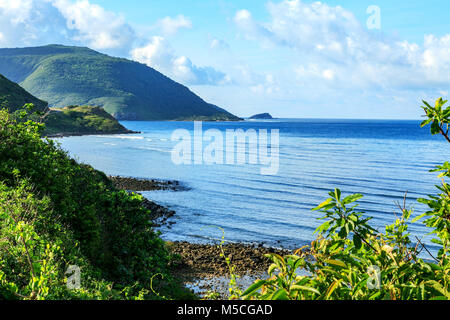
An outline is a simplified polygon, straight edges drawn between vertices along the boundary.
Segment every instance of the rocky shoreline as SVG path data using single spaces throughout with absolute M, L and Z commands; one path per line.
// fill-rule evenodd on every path
M 79 133 L 65 132 L 53 134 L 45 134 L 44 137 L 47 138 L 53 139 L 57 138 L 74 137 L 80 136 L 99 135 L 112 135 L 133 134 L 140 134 L 141 132 L 129 130 L 125 130 L 127 131 L 123 131 L 111 133 L 98 132 L 84 133 Z
M 129 192 L 133 192 L 138 194 L 143 191 L 157 191 L 161 190 L 176 191 L 184 191 L 189 189 L 178 181 L 172 180 L 167 181 L 163 180 L 147 179 L 134 178 L 130 177 L 113 176 L 109 176 L 109 178 L 115 188 Z M 167 221 L 174 216 L 176 212 L 168 208 L 149 200 L 144 197 L 142 204 L 142 206 L 151 211 L 150 219 L 152 220 L 154 228 L 158 228 L 164 225 L 171 225 L 175 223 L 174 221 Z
M 169 252 L 175 255 L 174 272 L 175 276 L 183 281 L 185 285 L 201 297 L 213 293 L 215 294 L 217 299 L 228 299 L 230 276 L 230 269 L 226 262 L 225 258 L 221 255 L 222 251 L 219 244 L 198 244 L 187 242 L 165 242 Z M 239 243 L 229 243 L 222 246 L 223 251 L 226 257 L 230 258 L 230 263 L 234 270 L 234 274 L 238 276 L 237 280 L 237 285 L 242 291 L 252 284 L 256 279 L 266 277 L 268 268 L 272 263 L 264 254 L 275 253 L 281 255 L 291 254 L 292 252 L 288 250 L 266 247 L 261 244 L 255 245 Z
M 117 189 L 120 189 L 130 191 L 138 191 L 136 192 L 145 191 L 157 191 L 161 190 L 176 191 L 187 191 L 191 189 L 176 180 L 165 180 L 147 179 L 143 179 L 130 177 L 114 176 L 110 176 L 109 178 Z
M 216 292 L 220 298 L 227 299 L 228 283 L 230 275 L 230 269 L 222 255 L 222 248 L 225 256 L 229 258 L 235 274 L 239 276 L 238 284 L 243 287 L 250 285 L 255 279 L 266 274 L 271 262 L 265 255 L 272 253 L 283 255 L 293 253 L 289 250 L 267 247 L 262 244 L 226 243 L 221 246 L 219 241 L 209 244 L 201 244 L 184 241 L 176 242 L 166 241 L 167 250 L 174 256 L 173 268 L 175 276 L 182 280 L 185 284 L 201 296 L 211 292 Z M 169 181 L 116 176 L 109 177 L 115 187 L 130 192 L 154 191 L 165 190 L 176 192 L 190 190 L 179 181 L 173 180 Z M 151 211 L 151 219 L 156 227 L 175 224 L 170 220 L 177 212 L 146 199 L 141 204 Z
M 218 244 L 198 244 L 182 241 L 184 242 L 167 242 L 166 244 L 168 249 L 171 253 L 179 256 L 179 260 L 176 269 L 186 277 L 196 277 L 223 276 L 229 274 L 229 268 L 224 257 L 220 257 L 222 252 Z M 289 250 L 266 247 L 260 244 L 227 243 L 222 246 L 225 256 L 229 258 L 231 263 L 234 267 L 235 274 L 242 276 L 252 273 L 256 273 L 266 272 L 272 262 L 264 255 L 274 253 L 280 255 L 291 254 Z
M 160 205 L 145 198 L 142 204 L 142 206 L 151 212 L 150 219 L 151 219 L 153 223 L 153 227 L 158 228 L 164 225 L 168 224 L 169 226 L 174 224 L 175 222 L 171 221 L 167 221 L 171 218 L 176 214 L 176 212 L 166 207 Z

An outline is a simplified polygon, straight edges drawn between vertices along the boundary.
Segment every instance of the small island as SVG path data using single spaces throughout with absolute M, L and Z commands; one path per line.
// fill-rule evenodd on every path
M 266 120 L 271 119 L 275 119 L 268 113 L 264 113 L 260 114 L 254 115 L 248 118 L 249 119 L 253 120 L 258 119 L 262 119 Z

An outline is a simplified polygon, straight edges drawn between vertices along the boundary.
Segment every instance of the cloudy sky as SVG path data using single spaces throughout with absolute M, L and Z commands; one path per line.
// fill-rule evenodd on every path
M 377 0 L 331 0 L 320 2 L 305 1 L 213 0 L 0 0 L 0 47 L 22 47 L 55 43 L 84 46 L 112 55 L 129 58 L 148 65 L 186 85 L 209 102 L 219 105 L 240 116 L 269 112 L 278 117 L 333 118 L 418 119 L 421 113 L 420 99 L 434 100 L 441 96 L 448 97 L 450 90 L 450 20 L 448 15 L 450 4 L 447 0 L 409 1 Z

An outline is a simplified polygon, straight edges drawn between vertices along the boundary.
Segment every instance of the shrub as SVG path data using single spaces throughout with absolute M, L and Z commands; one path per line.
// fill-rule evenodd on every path
M 419 201 L 428 205 L 430 210 L 412 221 L 415 222 L 427 216 L 425 223 L 436 237 L 432 240 L 440 247 L 437 257 L 433 256 L 418 237 L 413 244 L 408 230 L 412 210 L 407 210 L 405 202 L 400 208 L 401 214 L 392 225 L 386 226 L 384 233 L 378 232 L 369 225 L 371 218 L 364 218 L 364 212 L 358 211 L 358 205 L 354 203 L 363 197 L 360 193 L 343 197 L 340 190 L 336 189 L 329 193 L 330 197 L 313 210 L 323 212 L 321 219 L 326 221 L 316 230 L 318 238 L 308 246 L 297 250 L 294 254 L 283 257 L 275 254 L 267 255 L 273 262 L 268 271 L 268 279 L 255 281 L 241 296 L 242 299 L 294 299 L 331 300 L 335 299 L 358 300 L 392 299 L 396 300 L 425 299 L 450 299 L 450 261 L 449 257 L 450 237 L 450 186 L 444 180 L 438 187 L 440 194 Z M 427 119 L 421 125 L 431 124 L 431 134 L 442 134 L 448 142 L 450 107 L 443 108 L 446 103 L 441 97 L 433 107 L 424 101 Z M 440 178 L 450 177 L 450 163 L 446 163 L 432 171 L 441 171 Z M 430 260 L 426 261 L 418 256 L 422 252 L 427 253 Z
M 165 276 L 165 282 L 160 281 L 159 286 L 179 293 L 183 292 L 170 275 L 169 265 L 170 257 L 157 233 L 153 232 L 149 211 L 142 207 L 142 196 L 115 189 L 104 173 L 98 171 L 87 165 L 79 164 L 68 156 L 54 141 L 40 138 L 45 126 L 27 119 L 27 112 L 23 111 L 13 114 L 0 110 L 0 249 L 0 298 L 54 299 L 63 298 L 120 298 L 153 297 L 143 292 L 150 292 L 150 278 L 159 272 Z M 66 291 L 64 273 L 69 265 L 78 265 L 83 271 L 83 289 L 76 292 Z

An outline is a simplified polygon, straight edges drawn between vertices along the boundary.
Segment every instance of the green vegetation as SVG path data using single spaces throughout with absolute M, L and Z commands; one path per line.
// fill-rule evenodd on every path
M 106 134 L 129 133 L 130 131 L 124 127 L 113 117 L 101 108 L 100 107 L 80 106 L 70 106 L 60 109 L 53 109 L 45 116 L 44 121 L 46 127 L 43 134 L 50 135 L 54 135 L 58 134 L 62 135 L 85 134 Z
M 18 110 L 24 105 L 30 103 L 34 104 L 37 110 L 42 111 L 42 112 L 47 110 L 47 103 L 38 99 L 29 93 L 17 84 L 9 80 L 0 74 L 0 108 L 8 108 L 8 110 L 12 112 Z
M 64 107 L 68 105 L 93 105 L 102 107 L 110 114 L 121 120 L 177 120 L 192 119 L 196 118 L 206 120 L 239 120 L 237 117 L 218 107 L 207 103 L 184 86 L 171 80 L 155 70 L 142 64 L 124 59 L 111 57 L 86 48 L 50 45 L 41 47 L 10 49 L 0 49 L 0 73 L 15 81 L 32 94 L 49 102 L 52 107 Z
M 29 93 L 17 84 L 0 75 L 0 108 L 6 108 L 11 112 L 17 111 L 25 105 L 33 104 L 34 110 L 39 114 L 32 117 L 35 121 L 46 123 L 46 127 L 44 133 L 46 135 L 62 135 L 95 134 L 106 134 L 129 133 L 130 131 L 123 127 L 116 119 L 99 107 L 81 106 L 70 106 L 59 109 L 49 109 L 46 102 L 40 100 Z
M 148 211 L 142 207 L 143 196 L 115 189 L 105 174 L 72 159 L 51 140 L 41 138 L 45 125 L 30 120 L 26 110 L 11 113 L 4 109 L 0 113 L 0 299 L 184 299 L 193 297 L 171 275 L 170 265 L 177 260 L 168 253 L 164 243 L 152 229 Z M 310 244 L 287 256 L 272 254 L 267 256 L 273 263 L 268 270 L 268 278 L 256 281 L 243 292 L 238 288 L 230 258 L 221 251 L 230 271 L 230 299 L 354 300 L 450 300 L 450 185 L 445 181 L 450 175 L 450 164 L 447 162 L 431 171 L 438 172 L 442 182 L 437 187 L 439 193 L 418 201 L 429 206 L 429 211 L 412 219 L 413 210 L 406 207 L 406 202 L 398 205 L 400 212 L 395 221 L 381 232 L 370 226 L 371 219 L 358 209 L 357 203 L 364 195 L 358 194 L 343 196 L 339 189 L 329 192 L 329 198 L 313 210 L 323 213 L 320 218 L 324 223 L 317 228 L 318 238 Z M 431 134 L 442 134 L 449 141 L 450 107 L 445 107 L 447 102 L 441 98 L 432 106 L 424 101 L 424 108 L 427 118 L 421 126 L 431 125 Z M 418 237 L 412 240 L 408 229 L 410 224 L 422 220 L 434 237 L 433 242 L 440 248 L 434 256 Z M 67 288 L 67 271 L 71 265 L 81 267 L 81 289 Z M 208 298 L 218 298 L 212 292 Z
M 362 198 L 361 193 L 343 197 L 339 189 L 329 192 L 330 198 L 313 210 L 323 213 L 320 219 L 325 221 L 316 231 L 319 237 L 308 246 L 301 248 L 294 254 L 283 257 L 275 254 L 267 255 L 274 263 L 269 267 L 267 280 L 258 280 L 244 292 L 233 290 L 232 298 L 253 299 L 352 300 L 378 300 L 382 299 L 395 300 L 450 300 L 450 186 L 444 179 L 450 176 L 450 165 L 448 162 L 431 171 L 441 172 L 442 184 L 438 186 L 439 194 L 418 201 L 429 206 L 430 210 L 412 220 L 413 223 L 426 217 L 424 224 L 431 229 L 434 236 L 433 242 L 440 247 L 437 256 L 433 256 L 419 238 L 412 240 L 408 231 L 412 210 L 407 208 L 405 203 L 399 206 L 401 213 L 392 225 L 387 225 L 384 232 L 379 232 L 369 225 L 371 218 L 365 217 L 364 212 L 358 211 L 355 202 Z M 431 134 L 442 134 L 448 142 L 450 107 L 444 108 L 446 102 L 441 99 L 437 100 L 434 107 L 424 101 L 424 109 L 428 118 L 421 126 L 431 125 Z M 428 255 L 428 261 L 419 257 L 420 252 Z
M 149 217 L 150 212 L 142 207 L 143 196 L 116 190 L 104 174 L 87 165 L 79 164 L 68 156 L 54 141 L 40 138 L 45 125 L 28 120 L 26 110 L 11 114 L 4 108 L 0 113 L 0 299 L 161 299 L 153 290 L 171 298 L 190 298 L 189 294 L 171 276 L 169 266 L 172 260 L 158 234 L 153 231 Z M 78 266 L 81 270 L 81 289 L 69 290 L 66 284 L 68 266 Z M 163 275 L 162 280 L 154 275 Z

